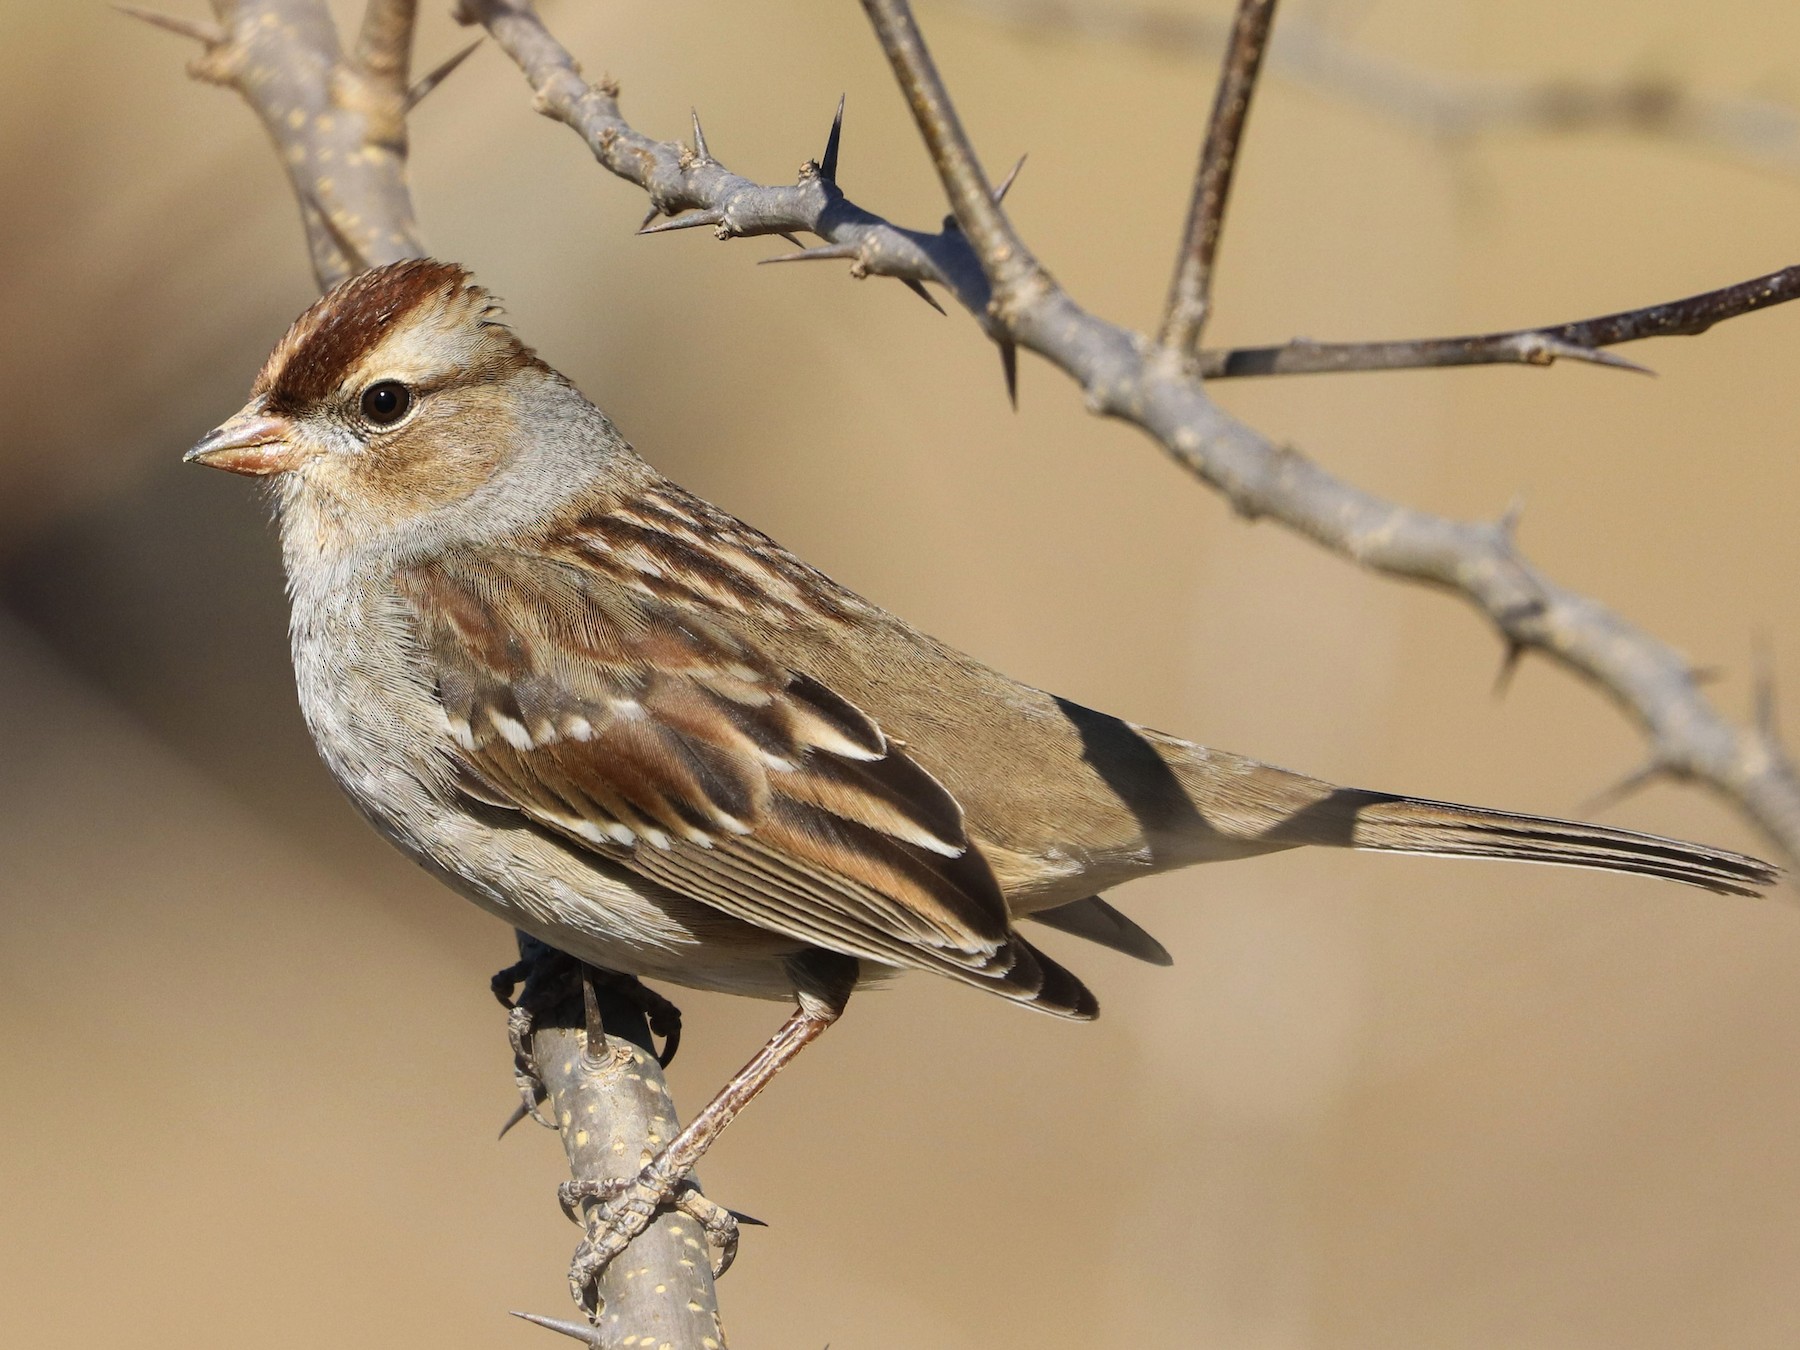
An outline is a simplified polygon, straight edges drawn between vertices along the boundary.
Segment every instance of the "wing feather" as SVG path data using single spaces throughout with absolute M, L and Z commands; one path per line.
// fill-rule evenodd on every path
M 928 967 L 1055 1011 L 1091 1017 L 1094 1003 L 1079 983 L 1013 933 L 1003 897 L 989 864 L 968 838 L 961 807 L 939 781 L 862 710 L 805 673 L 784 669 L 727 621 L 608 576 L 600 550 L 585 559 L 484 551 L 478 556 L 452 554 L 405 568 L 396 579 L 417 616 L 422 651 L 443 702 L 456 778 L 476 800 L 508 807 L 574 843 L 746 921 L 813 944 L 891 965 Z

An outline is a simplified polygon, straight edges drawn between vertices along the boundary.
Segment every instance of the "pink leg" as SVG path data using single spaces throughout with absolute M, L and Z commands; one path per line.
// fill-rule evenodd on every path
M 570 1269 L 571 1292 L 578 1305 L 592 1318 L 598 1312 L 596 1283 L 601 1272 L 646 1228 L 659 1208 L 671 1204 L 697 1219 L 721 1248 L 715 1275 L 723 1273 L 736 1249 L 736 1224 L 729 1213 L 702 1198 L 688 1176 L 730 1121 L 794 1058 L 840 1016 L 848 994 L 830 999 L 803 992 L 797 1008 L 768 1042 L 635 1178 L 602 1187 L 565 1186 L 562 1196 L 567 1209 L 586 1203 L 587 1235 L 578 1247 Z

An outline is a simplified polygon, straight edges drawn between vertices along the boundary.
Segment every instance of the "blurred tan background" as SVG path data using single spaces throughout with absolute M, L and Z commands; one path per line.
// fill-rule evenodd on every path
M 237 406 L 268 347 L 312 295 L 295 208 L 257 125 L 231 95 L 185 81 L 181 45 L 94 4 L 2 2 L 0 23 L 0 1123 L 0 1324 L 10 1345 L 543 1346 L 509 1307 L 567 1315 L 557 1142 L 533 1129 L 493 1142 L 512 1100 L 502 1023 L 485 978 L 510 957 L 510 937 L 365 830 L 317 767 L 293 705 L 273 532 L 247 484 L 179 467 L 181 449 Z M 1097 1027 L 1068 1027 L 920 976 L 864 1000 L 713 1153 L 708 1190 L 764 1219 L 722 1292 L 735 1346 L 1782 1347 L 1800 1337 L 1800 912 L 1583 873 L 1403 859 L 1288 855 L 1146 883 L 1114 897 L 1168 942 L 1178 964 L 1161 972 L 1050 936 L 1107 1006 Z M 653 461 L 922 626 L 1035 683 L 1141 721 L 1355 784 L 1566 813 L 1638 762 L 1638 736 L 1596 693 L 1534 660 L 1494 699 L 1498 642 L 1456 603 L 1367 576 L 1270 526 L 1248 527 L 1134 433 L 1087 418 L 1067 381 L 1028 358 L 1016 417 L 974 325 L 836 267 L 757 269 L 779 243 L 632 238 L 643 198 L 595 169 L 571 134 L 532 116 L 517 72 L 488 49 L 420 108 L 412 139 L 426 237 L 505 295 L 520 332 L 605 406 Z M 1571 367 L 1269 381 L 1220 389 L 1229 405 L 1363 485 L 1445 513 L 1489 516 L 1524 494 L 1523 545 L 1543 565 L 1725 672 L 1716 697 L 1744 711 L 1756 635 L 1800 673 L 1796 307 L 1635 350 L 1659 379 Z M 1685 294 L 1800 261 L 1800 183 L 1686 148 L 1617 136 L 1494 136 L 1459 149 L 1278 81 L 1263 91 L 1226 236 L 1216 339 L 1414 335 L 1563 320 Z M 1029 240 L 1086 305 L 1141 326 L 1157 314 L 1211 86 L 1212 62 L 1057 36 L 1033 40 L 946 2 L 920 12 L 991 168 L 1033 153 L 1010 205 Z M 928 166 L 854 5 L 563 0 L 546 13 L 590 70 L 615 74 L 638 127 L 680 136 L 693 103 L 727 164 L 775 181 L 818 152 L 838 92 L 850 94 L 842 179 L 855 199 L 921 226 L 943 212 Z M 1447 75 L 1661 73 L 1694 89 L 1800 98 L 1800 10 L 1781 0 L 1378 0 L 1309 9 L 1360 46 Z M 690 1110 L 773 1028 L 777 1007 L 682 994 L 689 1034 L 672 1081 Z M 1610 820 L 1753 849 L 1762 841 L 1699 791 L 1661 785 L 1608 812 Z M 429 3 L 422 66 L 464 39 Z

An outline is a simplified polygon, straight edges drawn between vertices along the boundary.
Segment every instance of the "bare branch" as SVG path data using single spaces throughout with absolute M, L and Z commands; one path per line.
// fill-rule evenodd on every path
M 1482 79 L 1443 76 L 1353 45 L 1321 24 L 1286 22 L 1272 44 L 1267 63 L 1269 74 L 1448 141 L 1464 141 L 1486 133 L 1567 134 L 1619 132 L 1667 141 L 1755 169 L 1800 176 L 1800 109 L 1771 99 L 1696 91 L 1660 75 L 1637 75 L 1610 82 L 1520 77 Z M 1226 48 L 1230 26 L 1214 16 L 1132 5 L 1058 0 L 962 0 L 966 9 L 1035 34 L 1059 32 L 1145 46 L 1165 57 L 1174 54 L 1212 55 Z
M 651 141 L 622 121 L 613 85 L 590 88 L 525 0 L 462 0 L 464 21 L 482 23 L 527 75 L 540 110 L 576 128 L 608 170 L 645 187 L 659 211 L 715 211 L 720 235 L 803 230 L 854 248 L 853 270 L 941 282 L 1002 342 L 1011 339 L 1039 353 L 1082 384 L 1090 410 L 1139 425 L 1246 517 L 1275 519 L 1339 555 L 1385 575 L 1428 583 L 1463 597 L 1493 622 L 1511 649 L 1541 651 L 1591 681 L 1642 727 L 1664 772 L 1706 784 L 1737 805 L 1791 856 L 1800 856 L 1800 779 L 1779 743 L 1759 728 L 1741 728 L 1722 716 L 1701 691 L 1701 676 L 1682 654 L 1589 598 L 1554 584 L 1519 553 L 1507 523 L 1458 522 L 1389 503 L 1336 478 L 1288 447 L 1277 446 L 1211 403 L 1193 373 L 1169 362 L 1149 339 L 1088 314 L 1055 284 L 991 202 L 970 189 L 987 187 L 906 8 L 899 0 L 864 0 L 904 87 L 918 106 L 961 228 L 929 236 L 901 229 L 831 192 L 809 197 L 816 173 L 795 188 L 764 188 L 714 166 L 680 165 L 680 147 Z M 1669 307 L 1662 326 L 1635 333 L 1701 331 L 1713 321 L 1786 299 L 1791 280 L 1743 283 L 1758 300 L 1712 301 L 1730 290 Z M 977 235 L 989 241 L 973 276 L 964 258 Z M 1596 344 L 1626 316 L 1612 316 L 1586 336 Z
M 368 0 L 354 59 L 355 67 L 365 76 L 371 87 L 380 91 L 385 102 L 404 111 L 409 94 L 410 72 L 418 0 Z
M 1275 347 L 1252 347 L 1202 352 L 1198 368 L 1203 378 L 1211 380 L 1274 375 L 1341 373 L 1496 364 L 1550 365 L 1559 360 L 1573 360 L 1651 375 L 1651 368 L 1617 355 L 1561 340 L 1550 330 L 1534 329 L 1475 336 L 1359 343 L 1319 343 L 1301 338 Z
M 890 0 L 864 0 L 864 5 L 909 103 L 961 230 L 970 241 L 996 291 L 1029 285 L 1037 268 L 1003 213 L 997 196 L 976 155 L 906 4 Z
M 1366 343 L 1318 343 L 1299 340 L 1280 346 L 1202 352 L 1199 369 L 1205 379 L 1287 374 L 1326 373 L 1508 363 L 1548 365 L 1558 359 L 1570 359 L 1640 371 L 1647 368 L 1601 349 L 1622 343 L 1663 336 L 1701 334 L 1721 321 L 1800 298 L 1800 265 L 1680 300 L 1559 325 L 1473 336 Z
M 1275 0 L 1240 0 L 1230 37 L 1195 180 L 1183 244 L 1159 338 L 1163 346 L 1182 355 L 1194 353 L 1209 315 L 1213 270 L 1238 151 L 1274 17 Z
M 345 60 L 334 23 L 322 0 L 216 0 L 218 26 L 159 20 L 137 10 L 128 11 L 205 44 L 188 69 L 195 78 L 235 89 L 263 122 L 288 173 L 302 213 L 315 275 L 322 290 L 368 265 L 423 254 L 405 176 L 405 87 L 386 76 L 374 77 Z M 373 30 L 386 35 L 375 47 L 404 80 L 405 57 L 394 68 L 391 41 L 397 25 L 410 35 L 410 5 L 374 0 L 364 34 L 366 45 Z M 404 23 L 390 11 L 409 10 Z M 387 15 L 376 25 L 377 10 Z

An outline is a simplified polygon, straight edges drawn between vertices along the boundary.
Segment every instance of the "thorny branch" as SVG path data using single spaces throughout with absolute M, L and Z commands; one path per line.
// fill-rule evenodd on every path
M 371 5 L 356 59 L 346 58 L 328 9 L 313 0 L 214 0 L 217 24 L 165 17 L 127 4 L 123 11 L 202 42 L 202 51 L 188 65 L 193 78 L 235 89 L 262 121 L 288 174 L 302 213 L 315 276 L 322 290 L 376 262 L 423 254 L 405 175 L 405 54 L 395 55 L 400 39 L 410 46 L 413 5 L 406 0 L 377 0 Z
M 1621 343 L 1662 336 L 1699 335 L 1721 321 L 1800 298 L 1800 265 L 1688 298 L 1596 318 L 1540 328 L 1460 337 L 1357 343 L 1321 343 L 1299 340 L 1276 346 L 1202 352 L 1198 374 L 1207 379 L 1251 375 L 1386 370 L 1508 363 L 1546 365 L 1563 358 L 1641 371 L 1646 368 L 1604 349 Z
M 235 89 L 263 121 L 293 182 L 321 289 L 367 267 L 423 254 L 405 175 L 407 112 L 474 49 L 466 48 L 409 87 L 416 0 L 369 0 L 356 52 L 347 58 L 324 0 L 214 0 L 216 24 L 176 18 L 121 5 L 126 12 L 204 45 L 189 68 L 193 77 Z M 674 1110 L 641 1013 L 613 1002 L 603 1004 L 607 1054 L 591 1058 L 582 1033 L 543 1025 L 534 1040 L 552 1108 L 576 1181 L 600 1181 L 634 1174 L 677 1130 Z M 598 1346 L 638 1339 L 677 1350 L 703 1350 L 723 1344 L 711 1271 L 693 1221 L 673 1213 L 660 1216 L 632 1245 L 632 1260 L 614 1262 L 599 1279 L 603 1326 L 595 1330 L 542 1318 L 530 1319 Z
M 1617 132 L 1666 140 L 1751 168 L 1800 176 L 1800 108 L 1764 97 L 1696 92 L 1667 77 L 1653 74 L 1606 80 L 1452 77 L 1417 69 L 1392 57 L 1357 47 L 1323 24 L 1298 21 L 1285 23 L 1270 48 L 1267 67 L 1272 75 L 1446 141 L 1463 142 L 1482 135 L 1508 132 L 1554 134 Z M 1230 25 L 1213 15 L 1094 0 L 961 0 L 961 7 L 1035 37 L 1061 33 L 1136 44 L 1162 55 L 1213 55 L 1228 47 Z
M 417 0 L 369 0 L 352 65 L 363 72 L 371 87 L 379 89 L 388 105 L 403 108 L 408 89 L 412 47 L 412 36 L 417 14 Z
M 578 994 L 562 1016 L 540 1018 L 532 1036 L 532 1051 L 575 1180 L 630 1181 L 681 1130 L 640 1007 L 607 987 L 588 984 L 607 1032 L 597 1053 L 590 1043 Z M 604 1350 L 630 1343 L 676 1350 L 718 1350 L 725 1342 L 704 1233 L 695 1218 L 672 1212 L 663 1215 L 631 1243 L 628 1260 L 617 1261 L 600 1277 L 601 1308 L 596 1325 L 517 1315 Z
M 603 168 L 645 190 L 653 209 L 643 228 L 646 233 L 709 226 L 719 239 L 810 232 L 828 243 L 791 256 L 792 260 L 838 258 L 851 262 L 853 274 L 893 276 L 943 285 L 968 310 L 980 316 L 987 302 L 988 286 L 980 265 L 959 232 L 952 229 L 931 233 L 902 229 L 847 201 L 835 180 L 835 153 L 802 164 L 796 185 L 765 187 L 730 171 L 711 156 L 697 133 L 695 147 L 648 138 L 630 126 L 619 111 L 617 86 L 610 81 L 586 82 L 573 58 L 547 30 L 531 5 L 518 0 L 462 0 L 456 14 L 465 24 L 480 24 L 522 69 L 533 91 L 536 111 L 564 123 L 581 136 Z
M 527 77 L 537 111 L 574 129 L 606 170 L 646 190 L 652 208 L 645 234 L 709 226 L 718 239 L 812 233 L 825 244 L 765 259 L 765 263 L 844 260 L 855 277 L 896 277 L 921 292 L 924 282 L 943 286 L 1006 349 L 1006 339 L 988 322 L 989 287 L 976 253 L 953 218 L 936 233 L 903 228 L 848 200 L 836 182 L 834 153 L 803 164 L 795 185 L 761 185 L 731 171 L 711 156 L 696 125 L 695 146 L 653 139 L 632 128 L 620 111 L 616 83 L 585 81 L 573 57 L 548 30 L 528 0 L 460 0 L 458 19 L 485 27 Z M 1213 378 L 1502 363 L 1544 365 L 1560 358 L 1631 367 L 1633 363 L 1599 353 L 1598 348 L 1649 337 L 1693 333 L 1726 318 L 1800 295 L 1800 275 L 1783 272 L 1684 300 L 1579 323 L 1479 336 L 1368 343 L 1323 343 L 1299 340 L 1280 346 L 1201 351 L 1199 374 Z M 1669 318 L 1677 308 L 1683 316 L 1705 315 L 1707 324 L 1689 328 Z
M 1084 311 L 1051 277 L 1012 229 L 983 173 L 904 0 L 863 1 L 916 116 L 956 214 L 936 235 L 906 230 L 850 203 L 816 164 L 804 167 L 797 187 L 761 187 L 727 170 L 702 151 L 645 137 L 623 120 L 615 84 L 589 85 L 527 0 L 461 0 L 459 18 L 483 25 L 526 75 L 540 112 L 571 125 L 608 170 L 647 189 L 656 213 L 674 216 L 662 229 L 711 224 L 719 237 L 811 231 L 829 243 L 794 256 L 849 258 L 855 272 L 944 285 L 1002 347 L 1017 343 L 1039 353 L 1082 385 L 1090 410 L 1136 424 L 1248 518 L 1270 517 L 1352 561 L 1384 574 L 1437 586 L 1467 600 L 1498 628 L 1512 661 L 1526 651 L 1542 652 L 1594 683 L 1643 729 L 1651 745 L 1646 776 L 1663 775 L 1705 783 L 1738 806 L 1791 856 L 1800 856 L 1800 778 L 1768 724 L 1739 727 L 1724 717 L 1701 692 L 1697 672 L 1683 654 L 1594 600 L 1552 582 L 1514 544 L 1514 519 L 1467 522 L 1438 517 L 1383 500 L 1335 477 L 1291 448 L 1276 445 L 1212 403 L 1197 377 L 1150 340 Z M 1800 283 L 1791 269 L 1707 295 L 1578 325 L 1458 341 L 1479 360 L 1540 361 L 1568 353 L 1553 344 L 1604 344 L 1663 333 L 1697 332 L 1722 319 L 1794 297 Z

